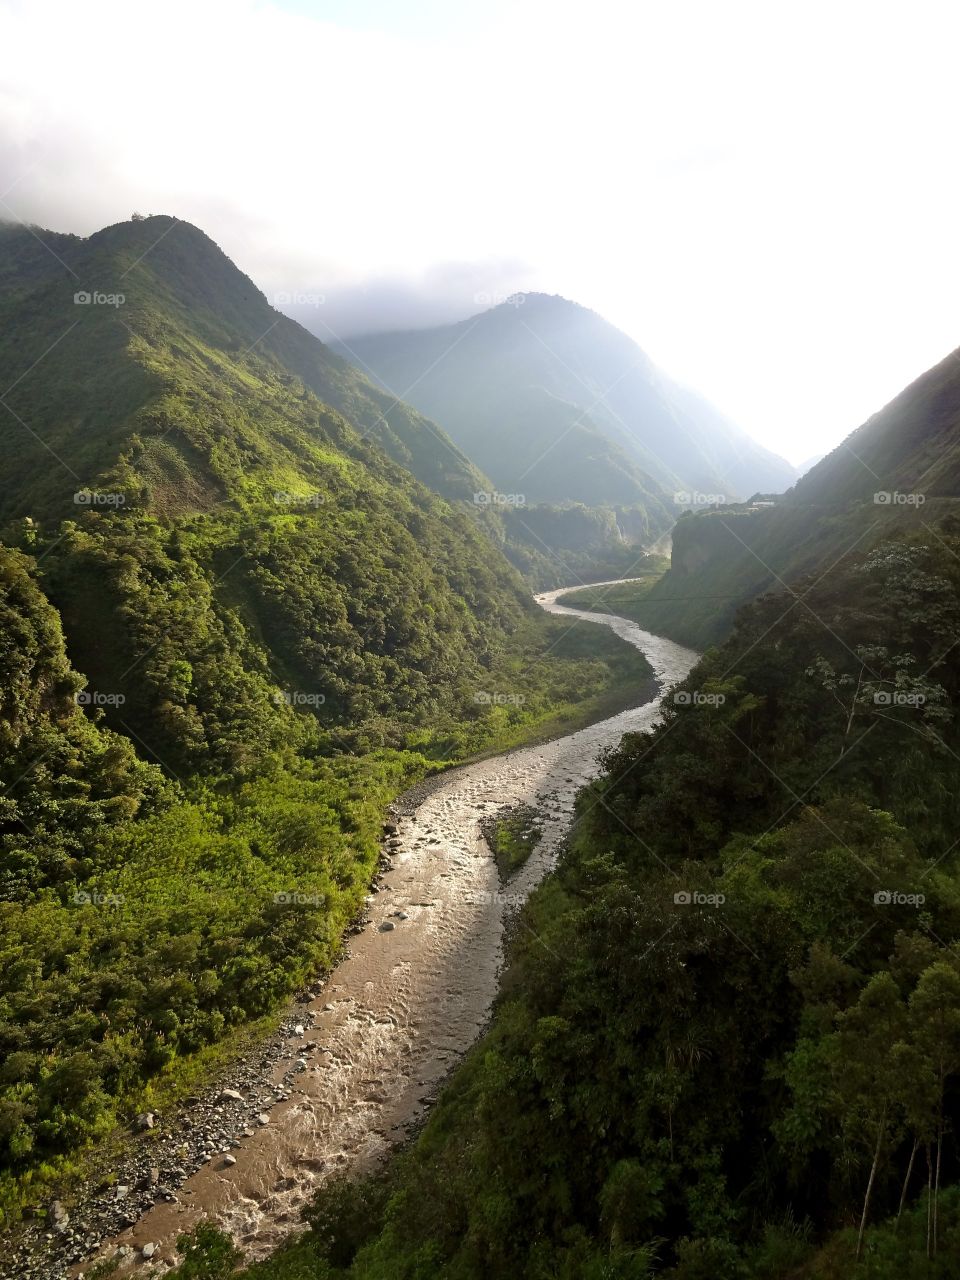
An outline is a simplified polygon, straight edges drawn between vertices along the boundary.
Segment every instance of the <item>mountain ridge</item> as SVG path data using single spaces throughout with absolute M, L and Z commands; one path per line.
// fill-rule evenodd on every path
M 575 424 L 584 419 L 639 470 L 655 497 L 672 500 L 677 491 L 719 492 L 732 497 L 782 487 L 797 475 L 789 463 L 759 446 L 696 393 L 668 379 L 634 341 L 590 309 L 555 294 L 523 293 L 456 324 L 355 336 L 337 347 L 388 386 L 407 387 L 412 401 L 444 425 L 461 447 L 489 471 L 497 468 L 498 418 L 513 416 L 516 425 L 534 434 L 548 452 L 556 444 L 556 433 L 547 432 L 528 406 L 519 410 L 510 399 L 533 386 L 576 408 Z M 555 488 L 537 496 L 546 501 L 562 500 L 567 494 Z M 676 436 L 686 437 L 688 458 L 683 462 Z M 500 395 L 488 400 L 488 384 L 495 379 Z M 493 445 L 479 437 L 492 430 Z
M 894 534 L 928 530 L 955 511 L 960 490 L 960 351 L 950 354 L 914 380 L 801 477 L 791 489 L 762 506 L 745 502 L 682 516 L 673 530 L 671 568 L 637 605 L 636 616 L 644 625 L 699 648 L 720 641 L 732 627 L 737 611 L 758 593 L 781 589 L 824 564 L 838 562 Z

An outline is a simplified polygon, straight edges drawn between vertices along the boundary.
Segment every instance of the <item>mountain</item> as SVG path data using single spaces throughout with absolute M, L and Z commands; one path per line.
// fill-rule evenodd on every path
M 132 490 L 148 492 L 147 507 L 171 517 L 209 509 L 236 494 L 222 473 L 226 455 L 237 450 L 236 421 L 221 422 L 204 392 L 192 390 L 199 413 L 192 414 L 179 395 L 180 362 L 187 362 L 202 379 L 221 376 L 234 404 L 243 402 L 250 374 L 289 396 L 299 415 L 312 397 L 350 423 L 358 435 L 357 446 L 376 446 L 427 486 L 462 507 L 539 590 L 585 577 L 608 577 L 635 562 L 637 541 L 651 541 L 670 526 L 674 514 L 665 499 L 641 494 L 612 461 L 608 468 L 615 505 L 591 514 L 589 537 L 576 511 L 539 520 L 498 502 L 495 483 L 466 458 L 441 427 L 367 378 L 361 371 L 270 305 L 259 289 L 198 229 L 173 218 L 153 217 L 109 227 L 86 239 L 10 225 L 0 227 L 0 385 L 10 387 L 0 419 L 0 447 L 8 442 L 6 483 L 0 487 L 0 518 L 66 514 L 75 509 L 73 493 L 85 485 L 124 486 L 126 509 L 140 500 Z M 267 448 L 279 465 L 274 488 L 286 492 L 291 453 L 279 431 Z M 259 457 L 260 446 L 250 436 L 242 466 Z M 74 304 L 74 293 L 94 300 Z M 48 373 L 40 396 L 36 380 Z M 247 370 L 238 380 L 230 365 Z M 60 483 L 73 472 L 73 485 Z M 33 366 L 38 376 L 22 377 Z
M 869 547 L 893 531 L 928 528 L 953 510 L 960 495 L 960 355 L 957 351 L 925 373 L 802 476 L 786 494 L 684 515 L 674 527 L 671 569 L 638 604 L 635 615 L 644 625 L 699 647 L 715 642 L 728 632 L 739 607 L 759 592 L 777 589 L 812 571 Z
M 678 520 L 671 573 L 635 601 L 633 616 L 656 629 L 656 617 L 709 636 L 711 648 L 664 701 L 653 729 L 629 734 L 601 758 L 601 775 L 579 793 L 570 839 L 555 869 L 526 901 L 507 947 L 499 997 L 484 1035 L 446 1082 L 421 1132 L 380 1170 L 324 1182 L 305 1216 L 309 1228 L 269 1261 L 270 1280 L 329 1274 L 361 1280 L 390 1276 L 632 1278 L 679 1280 L 831 1280 L 860 1275 L 889 1280 L 956 1277 L 960 1235 L 960 792 L 955 785 L 960 748 L 960 509 L 960 359 L 950 358 L 915 382 L 783 497 L 763 496 Z M 213 1231 L 190 1260 L 214 1267 L 227 1246 Z M 606 606 L 621 611 L 626 584 Z M 237 1264 L 245 1279 L 266 1274 Z
M 260 1017 L 332 963 L 378 868 L 386 805 L 407 786 L 446 764 L 580 723 L 628 704 L 651 669 L 628 645 L 545 616 L 490 535 L 501 532 L 472 499 L 491 484 L 423 415 L 392 398 L 282 315 L 200 230 L 170 217 L 151 217 L 111 226 L 86 239 L 12 226 L 0 232 L 0 891 L 0 1212 L 6 1225 L 118 1125 L 158 1075 L 175 1086 L 173 1066 Z
M 677 493 L 735 498 L 788 487 L 797 474 L 788 463 L 755 443 L 703 399 L 660 373 L 634 341 L 592 311 L 560 297 L 524 293 L 471 319 L 438 328 L 358 336 L 339 348 L 362 368 L 443 425 L 458 445 L 505 491 L 525 493 L 530 501 L 645 505 L 653 514 L 677 512 Z
M 195 479 L 192 498 L 177 483 L 178 462 L 191 465 L 198 459 L 188 451 L 189 423 L 163 419 L 163 372 L 154 357 L 178 330 L 183 342 L 176 355 L 196 363 L 220 360 L 242 362 L 302 400 L 311 393 L 423 482 L 446 497 L 468 499 L 487 482 L 434 423 L 378 387 L 297 324 L 272 308 L 262 293 L 202 231 L 175 218 L 150 217 L 111 226 L 85 239 L 8 224 L 0 228 L 0 314 L 5 322 L 0 361 L 7 406 L 23 405 L 32 419 L 18 434 L 8 420 L 6 436 L 19 439 L 0 498 L 3 513 L 18 511 L 45 491 L 51 449 L 83 473 L 110 464 L 115 445 L 145 425 L 132 419 L 154 396 L 153 420 L 145 427 L 143 464 L 183 510 L 223 489 L 206 467 Z M 47 378 L 42 401 L 38 398 L 36 380 L 29 382 L 29 403 L 20 379 L 34 360 L 40 372 L 73 369 L 69 383 Z M 108 416 L 102 401 L 103 380 L 108 370 L 115 381 Z M 148 441 L 168 426 L 171 432 L 162 450 Z M 43 443 L 30 433 L 30 425 L 41 431 Z M 74 303 L 74 294 L 94 301 Z
M 730 632 L 665 699 L 653 730 L 628 734 L 603 757 L 601 776 L 580 792 L 569 842 L 556 868 L 527 900 L 507 946 L 500 993 L 485 1034 L 446 1081 L 421 1131 L 380 1170 L 324 1181 L 305 1216 L 309 1227 L 263 1264 L 237 1268 L 244 1280 L 332 1275 L 351 1280 L 422 1276 L 650 1280 L 831 1280 L 860 1275 L 882 1280 L 932 1280 L 956 1276 L 960 1223 L 960 923 L 957 762 L 960 749 L 960 519 L 948 513 L 925 528 L 889 525 L 881 541 L 836 560 L 830 550 L 794 592 L 775 589 L 744 606 Z M 928 432 L 940 440 L 945 421 L 920 421 L 930 384 L 857 442 L 879 463 L 882 450 L 916 482 Z M 228 1254 L 227 1242 L 212 1231 L 197 1241 L 183 1279 Z
M 798 477 L 802 476 L 812 469 L 816 464 L 820 462 L 825 455 L 822 452 L 817 454 L 812 455 L 797 466 Z

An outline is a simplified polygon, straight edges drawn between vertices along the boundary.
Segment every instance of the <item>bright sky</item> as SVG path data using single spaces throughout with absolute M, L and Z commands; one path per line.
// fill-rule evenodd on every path
M 764 443 L 797 462 L 829 448 L 924 369 L 960 344 L 959 7 L 950 0 L 804 0 L 632 0 L 318 0 L 268 4 L 245 0 L 0 0 L 0 214 L 84 234 L 136 211 L 174 214 L 201 225 L 265 289 L 324 294 L 323 322 L 335 331 L 457 318 L 477 310 L 476 295 L 534 288 L 563 294 L 594 308 L 630 333 L 664 368 L 702 391 Z

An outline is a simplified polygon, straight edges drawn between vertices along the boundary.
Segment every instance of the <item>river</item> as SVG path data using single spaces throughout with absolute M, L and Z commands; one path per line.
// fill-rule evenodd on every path
M 215 1126 L 223 1130 L 203 1165 L 120 1234 L 103 1241 L 97 1259 L 123 1249 L 121 1274 L 143 1261 L 145 1246 L 159 1272 L 174 1259 L 177 1235 L 208 1217 L 231 1233 L 252 1260 L 270 1253 L 299 1223 L 299 1213 L 320 1182 L 334 1173 L 367 1171 L 421 1122 L 432 1097 L 486 1024 L 497 987 L 505 918 L 552 868 L 571 821 L 576 792 L 598 774 L 598 752 L 617 743 L 625 732 L 649 729 L 658 719 L 659 697 L 562 738 L 470 764 L 444 775 L 412 812 L 399 816 L 380 890 L 369 897 L 368 924 L 350 940 L 345 956 L 320 990 L 289 1017 L 257 1097 L 245 1110 L 239 1099 L 215 1100 Z M 568 609 L 556 603 L 561 590 L 536 597 L 546 611 L 606 625 L 643 651 L 654 670 L 661 693 L 685 676 L 699 655 L 620 617 Z M 538 809 L 543 836 L 532 855 L 504 891 L 480 826 L 484 820 L 520 802 Z M 161 1168 L 173 1160 L 177 1135 L 152 1134 L 150 1162 Z M 92 1259 L 70 1270 L 75 1275 L 91 1266 Z

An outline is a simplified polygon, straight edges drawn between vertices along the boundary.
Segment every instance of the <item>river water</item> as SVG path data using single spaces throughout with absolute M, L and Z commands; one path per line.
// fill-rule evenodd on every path
M 293 1033 L 275 1068 L 274 1084 L 288 1092 L 250 1133 L 210 1160 L 182 1184 L 173 1200 L 158 1202 L 121 1235 L 103 1243 L 100 1258 L 125 1245 L 124 1258 L 136 1266 L 146 1244 L 158 1272 L 174 1259 L 176 1237 L 206 1217 L 230 1232 L 251 1259 L 265 1256 L 299 1225 L 299 1213 L 320 1182 L 335 1173 L 368 1171 L 420 1121 L 442 1082 L 484 1028 L 496 992 L 506 916 L 552 868 L 571 821 L 576 792 L 598 774 L 598 752 L 616 744 L 625 732 L 649 729 L 658 718 L 659 695 L 644 704 L 557 740 L 464 766 L 445 776 L 412 814 L 399 819 L 389 870 L 369 903 L 369 921 L 315 999 L 297 1009 L 303 1035 Z M 556 603 L 560 590 L 536 597 L 546 611 L 606 625 L 643 651 L 654 670 L 661 693 L 686 675 L 699 655 L 617 616 L 571 610 Z M 496 866 L 481 832 L 482 821 L 519 802 L 538 809 L 543 837 L 519 873 L 501 890 Z

